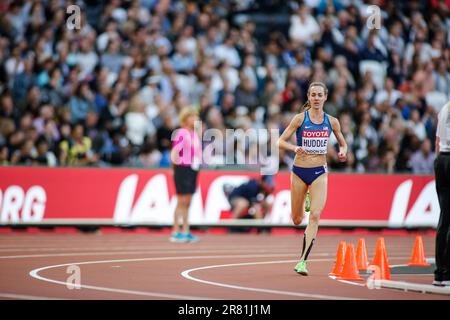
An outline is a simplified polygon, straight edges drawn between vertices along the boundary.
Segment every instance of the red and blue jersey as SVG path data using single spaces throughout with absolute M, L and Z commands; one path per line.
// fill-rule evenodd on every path
M 307 110 L 305 113 L 305 118 L 301 126 L 296 130 L 297 145 L 302 146 L 307 154 L 327 154 L 327 149 L 328 141 L 332 131 L 330 122 L 327 114 L 324 112 L 324 119 L 321 124 L 317 124 L 312 122 L 309 116 L 309 112 Z

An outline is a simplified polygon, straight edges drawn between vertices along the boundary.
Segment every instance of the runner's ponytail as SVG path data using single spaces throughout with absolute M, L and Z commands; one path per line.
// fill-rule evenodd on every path
M 304 104 L 303 105 L 301 111 L 301 112 L 305 112 L 309 110 L 311 107 L 309 100 Z

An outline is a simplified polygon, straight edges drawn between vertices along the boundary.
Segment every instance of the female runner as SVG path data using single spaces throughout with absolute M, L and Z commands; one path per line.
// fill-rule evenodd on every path
M 310 195 L 310 212 L 309 221 L 304 234 L 302 253 L 300 259 L 294 270 L 301 275 L 308 275 L 306 263 L 317 234 L 320 215 L 325 206 L 327 195 L 327 169 L 326 156 L 329 137 L 332 130 L 335 135 L 339 144 L 338 160 L 342 162 L 346 161 L 347 145 L 342 133 L 338 119 L 326 114 L 323 109 L 324 103 L 327 99 L 328 90 L 324 83 L 318 82 L 312 82 L 308 88 L 307 101 L 303 107 L 303 111 L 295 116 L 278 140 L 278 147 L 295 152 L 295 157 L 291 175 L 291 216 L 294 224 L 298 225 L 302 222 L 304 215 L 304 204 L 308 188 Z M 291 144 L 289 138 L 296 132 L 297 145 Z

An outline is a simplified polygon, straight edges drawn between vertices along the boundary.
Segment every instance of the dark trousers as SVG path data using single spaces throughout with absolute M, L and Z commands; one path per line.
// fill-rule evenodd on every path
M 450 153 L 442 153 L 437 156 L 434 164 L 436 181 L 436 188 L 441 211 L 437 229 L 436 244 L 436 250 L 435 255 L 436 263 L 435 280 L 442 281 L 450 281 Z

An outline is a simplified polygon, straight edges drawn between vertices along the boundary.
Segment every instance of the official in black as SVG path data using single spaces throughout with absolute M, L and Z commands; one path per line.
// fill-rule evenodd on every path
M 436 152 L 437 156 L 435 162 L 435 174 L 436 188 L 441 211 L 439 221 L 437 228 L 436 243 L 436 250 L 435 255 L 436 263 L 435 278 L 432 285 L 443 286 L 450 286 L 450 101 L 440 111 L 438 117 L 438 123 L 436 137 Z

